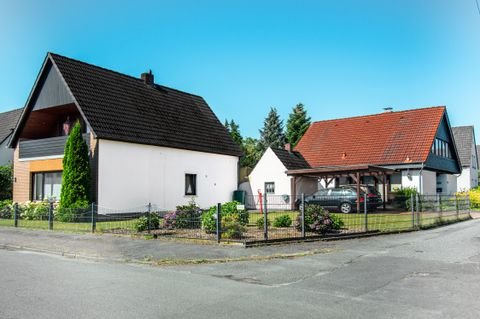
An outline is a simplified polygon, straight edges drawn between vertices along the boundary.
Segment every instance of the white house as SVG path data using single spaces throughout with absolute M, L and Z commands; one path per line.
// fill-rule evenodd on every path
M 15 109 L 7 112 L 0 113 L 0 166 L 9 165 L 13 164 L 13 150 L 8 147 L 9 141 L 20 115 L 21 115 L 22 109 Z
M 208 207 L 219 202 L 230 201 L 238 182 L 238 162 L 241 151 L 202 97 L 156 84 L 151 73 L 143 73 L 139 79 L 52 53 L 48 53 L 11 140 L 10 146 L 14 149 L 14 176 L 13 199 L 18 202 L 48 198 L 60 199 L 64 146 L 71 127 L 77 121 L 81 124 L 85 139 L 89 147 L 92 182 L 92 200 L 107 213 L 140 211 L 149 203 L 162 210 L 170 210 L 194 200 L 201 207 Z
M 456 146 L 459 154 L 462 171 L 457 180 L 457 191 L 462 192 L 478 186 L 478 164 L 477 151 L 474 128 L 473 126 L 462 126 L 458 127 L 452 127 Z
M 259 208 L 258 193 L 266 194 L 269 202 L 269 206 L 281 209 L 285 209 L 290 207 L 296 194 L 305 193 L 309 194 L 317 190 L 317 181 L 307 178 L 301 178 L 297 181 L 296 186 L 293 185 L 293 178 L 285 173 L 289 170 L 309 168 L 308 164 L 298 152 L 289 151 L 288 149 L 269 148 L 265 152 L 249 176 L 249 186 L 252 192 L 250 199 L 246 204 L 251 208 Z M 292 187 L 297 187 L 298 193 L 293 191 Z M 246 189 L 248 194 L 248 187 Z

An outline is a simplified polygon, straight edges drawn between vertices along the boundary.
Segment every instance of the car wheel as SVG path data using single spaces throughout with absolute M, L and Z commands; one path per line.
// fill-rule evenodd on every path
M 347 214 L 351 212 L 352 211 L 352 207 L 350 203 L 345 202 L 340 205 L 340 210 L 342 213 L 346 213 Z

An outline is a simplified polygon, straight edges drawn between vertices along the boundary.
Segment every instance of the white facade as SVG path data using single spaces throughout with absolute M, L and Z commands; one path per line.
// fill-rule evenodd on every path
M 472 146 L 471 161 L 471 166 L 463 166 L 461 174 L 457 177 L 457 191 L 460 192 L 467 191 L 478 186 L 478 175 L 477 158 L 476 149 L 475 145 Z
M 291 195 L 291 180 L 292 178 L 286 175 L 287 168 L 284 165 L 270 148 L 268 148 L 263 155 L 249 176 L 250 186 L 254 195 L 256 195 L 259 189 L 262 194 L 264 191 L 265 183 L 269 183 L 273 182 L 275 190 L 272 195 Z
M 170 148 L 121 142 L 101 139 L 99 143 L 98 164 L 98 204 L 100 208 L 124 211 L 135 211 L 150 203 L 162 210 L 173 210 L 178 205 L 188 204 L 192 199 L 202 208 L 207 208 L 217 203 L 231 201 L 233 192 L 237 189 L 238 169 L 238 157 Z M 185 174 L 196 174 L 196 196 L 185 195 Z
M 437 186 L 437 179 L 436 172 L 431 171 L 427 170 L 401 170 L 401 187 L 404 188 L 411 187 L 417 189 L 421 194 L 428 195 L 435 195 Z
M 13 149 L 9 148 L 8 149 L 8 144 L 9 138 L 7 138 L 4 142 L 0 144 L 0 166 L 9 165 L 11 165 L 13 160 Z

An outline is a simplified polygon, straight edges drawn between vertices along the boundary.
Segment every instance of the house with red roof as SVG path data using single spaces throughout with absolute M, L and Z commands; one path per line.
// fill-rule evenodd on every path
M 282 188 L 282 193 L 298 194 L 310 192 L 311 183 L 306 183 L 306 179 L 318 184 L 318 188 L 338 186 L 344 184 L 360 183 L 377 186 L 382 194 L 388 194 L 402 188 L 411 187 L 426 195 L 456 193 L 457 174 L 461 173 L 461 167 L 446 107 L 440 106 L 392 112 L 388 111 L 379 114 L 313 122 L 293 151 L 304 160 L 304 166 L 290 169 L 285 165 L 276 173 L 290 181 L 290 189 Z M 270 171 L 264 174 L 255 167 L 251 175 L 250 183 L 257 185 L 270 182 L 274 173 Z M 272 167 L 262 157 L 257 167 Z M 271 161 L 271 153 L 266 153 L 266 160 Z M 276 190 L 275 186 L 270 183 L 269 187 Z

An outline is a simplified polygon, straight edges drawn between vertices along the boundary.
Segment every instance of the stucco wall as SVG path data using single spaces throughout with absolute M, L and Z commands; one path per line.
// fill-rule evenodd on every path
M 249 179 L 252 191 L 256 195 L 258 190 L 264 193 L 264 186 L 265 182 L 275 182 L 275 191 L 274 195 L 291 195 L 291 177 L 287 176 L 285 172 L 287 170 L 283 164 L 278 158 L 272 150 L 268 148 L 249 176 Z
M 462 172 L 458 177 L 457 180 L 457 191 L 461 192 L 464 191 L 469 190 L 472 186 L 472 169 L 468 167 L 463 167 Z
M 178 205 L 187 204 L 193 196 L 185 196 L 185 174 L 197 174 L 197 195 L 194 200 L 201 207 L 208 207 L 217 203 L 231 201 L 233 192 L 237 187 L 237 169 L 238 157 L 151 146 L 106 140 L 100 139 L 98 149 L 98 205 L 103 208 L 125 211 L 139 209 L 150 203 L 156 205 L 159 209 L 172 210 Z
M 401 175 L 402 188 L 411 187 L 416 188 L 421 193 L 427 195 L 432 195 L 436 194 L 436 185 L 437 181 L 435 172 L 426 170 L 402 170 Z
M 8 165 L 12 164 L 13 158 L 13 149 L 11 149 L 7 147 L 7 143 L 9 139 L 7 139 L 2 143 L 0 145 L 0 166 Z

